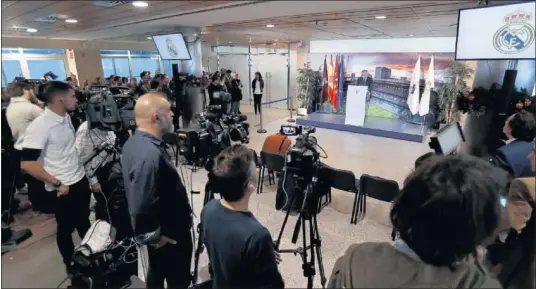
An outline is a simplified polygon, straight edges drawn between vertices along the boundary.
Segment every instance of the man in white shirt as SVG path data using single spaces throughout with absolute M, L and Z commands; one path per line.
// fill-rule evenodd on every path
M 27 128 L 22 147 L 22 168 L 32 176 L 44 182 L 46 191 L 56 191 L 57 199 L 55 213 L 57 224 L 57 243 L 64 262 L 67 267 L 68 274 L 72 276 L 71 261 L 74 250 L 74 246 L 72 238 L 72 233 L 75 228 L 82 239 L 90 227 L 89 216 L 90 195 L 89 184 L 75 147 L 75 131 L 68 113 L 76 108 L 77 102 L 74 89 L 66 83 L 57 81 L 51 81 L 44 86 L 43 97 L 47 103 L 47 107 L 42 115 L 36 118 Z
M 20 164 L 23 136 L 29 124 L 36 118 L 43 113 L 43 109 L 37 105 L 38 101 L 33 88 L 31 84 L 22 81 L 14 84 L 14 86 L 11 92 L 15 97 L 12 97 L 6 111 L 6 118 L 12 133 L 14 143 L 13 160 L 15 179 L 15 185 L 20 192 L 24 186 L 24 182 L 22 179 Z M 30 201 L 34 201 L 33 195 L 30 195 Z

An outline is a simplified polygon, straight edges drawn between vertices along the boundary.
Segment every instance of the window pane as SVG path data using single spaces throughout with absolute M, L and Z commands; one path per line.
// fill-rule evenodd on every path
M 57 81 L 65 81 L 66 77 L 65 65 L 63 60 L 27 60 L 29 70 L 31 79 L 39 79 L 43 77 L 43 75 L 50 71 L 54 73 L 54 74 L 58 76 Z
M 15 79 L 15 77 L 19 77 L 22 76 L 22 72 L 19 60 L 3 60 L 2 63 L 3 76 L 5 76 L 5 80 L 4 78 L 2 82 L 2 87 L 4 87 Z
M 28 48 L 24 48 L 23 51 L 24 54 L 37 54 L 56 55 L 60 55 L 65 54 L 65 50 L 63 49 L 42 49 Z
M 126 77 L 130 77 L 129 64 L 128 58 L 124 57 L 117 57 L 113 59 L 115 64 L 115 75 L 117 76 Z
M 139 58 L 132 57 L 134 58 L 131 58 L 132 72 L 134 78 L 135 76 L 138 80 L 141 80 L 140 77 L 141 72 L 146 71 L 152 72 L 151 73 L 151 77 L 154 76 L 154 75 L 156 71 L 159 67 L 158 59 L 146 58 L 137 57 Z
M 104 55 L 127 55 L 128 53 L 128 51 L 126 50 L 101 50 L 101 54 Z
M 131 55 L 136 56 L 134 55 L 148 56 L 146 55 L 157 56 L 158 54 L 158 52 L 156 51 L 130 51 Z
M 103 74 L 105 78 L 109 77 L 110 75 L 115 74 L 113 64 L 113 58 L 102 58 Z
M 19 54 L 19 49 L 17 48 L 2 48 L 2 54 Z

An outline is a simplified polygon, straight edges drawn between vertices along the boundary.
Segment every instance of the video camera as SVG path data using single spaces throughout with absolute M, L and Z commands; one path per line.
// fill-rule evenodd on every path
M 319 160 L 320 155 L 316 148 L 317 146 L 317 139 L 310 135 L 316 132 L 315 127 L 307 127 L 286 125 L 282 125 L 281 128 L 280 133 L 287 136 L 298 136 L 296 140 L 296 144 L 290 148 L 287 154 L 286 169 L 290 172 L 296 173 L 308 178 L 312 177 L 315 170 L 315 166 Z
M 206 164 L 206 161 L 220 153 L 225 148 L 231 146 L 231 142 L 249 143 L 249 124 L 245 122 L 248 118 L 242 115 L 238 116 L 231 116 L 223 114 L 221 106 L 217 105 L 207 106 L 207 111 L 196 115 L 195 118 L 199 124 L 198 128 L 190 129 L 182 129 L 178 130 L 178 150 L 179 154 L 185 157 L 187 161 L 202 165 Z
M 113 94 L 105 87 L 91 87 L 88 89 L 89 99 L 86 105 L 86 121 L 87 119 L 89 129 L 97 128 L 114 132 L 122 144 L 128 137 L 128 130 L 134 130 L 136 127 L 135 116 L 134 112 L 135 102 L 130 96 L 121 94 Z

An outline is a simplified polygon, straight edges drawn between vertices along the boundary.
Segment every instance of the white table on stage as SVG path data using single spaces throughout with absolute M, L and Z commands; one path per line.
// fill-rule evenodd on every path
M 345 112 L 346 110 L 345 123 L 347 125 L 360 126 L 364 126 L 366 111 L 366 100 L 367 96 L 368 88 L 367 86 L 357 86 L 349 85 L 348 88 L 346 98 L 346 105 Z

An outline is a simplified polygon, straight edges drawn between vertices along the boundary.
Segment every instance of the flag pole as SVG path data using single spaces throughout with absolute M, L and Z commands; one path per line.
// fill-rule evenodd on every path
M 289 107 L 290 113 L 290 118 L 286 121 L 292 123 L 296 122 L 295 118 L 294 120 L 293 117 L 293 97 L 290 96 L 290 63 L 291 63 L 290 59 L 291 47 L 291 43 L 288 43 L 287 63 L 287 99 L 290 100 L 290 109 Z

